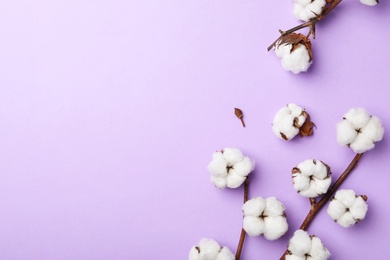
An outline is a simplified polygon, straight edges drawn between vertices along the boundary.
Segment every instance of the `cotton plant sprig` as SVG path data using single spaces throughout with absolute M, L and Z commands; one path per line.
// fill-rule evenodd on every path
M 243 223 L 235 257 L 232 259 L 232 253 L 227 248 L 218 246 L 218 243 L 211 239 L 203 239 L 199 242 L 199 246 L 193 246 L 189 254 L 189 260 L 232 260 L 230 259 L 240 260 L 246 235 L 255 236 L 263 235 L 267 240 L 276 240 L 285 234 L 288 228 L 284 205 L 274 197 L 270 197 L 265 199 L 258 197 L 248 200 L 249 188 L 249 174 L 254 170 L 255 164 L 253 160 L 246 156 L 238 148 L 226 148 L 213 153 L 211 162 L 206 166 L 211 175 L 210 180 L 216 187 L 221 189 L 228 188 L 237 188 L 244 184 L 244 205 L 241 207 L 244 215 Z
M 244 203 L 248 201 L 249 185 L 249 175 L 254 169 L 255 163 L 252 159 L 244 155 L 238 148 L 226 148 L 213 153 L 211 162 L 208 164 L 207 168 L 211 175 L 210 178 L 211 182 L 218 188 L 222 189 L 227 188 L 237 188 L 244 184 Z M 203 239 L 199 242 L 199 246 L 192 247 L 189 254 L 189 260 L 239 260 L 241 255 L 246 234 L 244 228 L 242 228 L 235 257 L 228 248 L 219 246 L 218 243 L 211 239 Z
M 313 58 L 312 47 L 310 37 L 315 38 L 316 28 L 316 24 L 330 13 L 334 8 L 340 4 L 342 0 L 294 0 L 293 11 L 294 16 L 304 23 L 285 31 L 279 30 L 281 35 L 268 47 L 268 51 L 274 49 L 276 54 L 281 60 L 282 66 L 285 70 L 293 72 L 295 74 L 302 72 L 306 72 L 313 62 Z M 360 0 L 361 3 L 372 7 L 380 2 L 377 0 Z M 309 31 L 307 35 L 300 34 L 295 32 L 304 28 L 309 28 Z
M 330 167 L 323 163 L 317 160 L 307 160 L 292 169 L 293 185 L 299 194 L 310 199 L 310 210 L 299 229 L 290 241 L 287 249 L 280 259 L 292 260 L 293 259 L 304 259 L 303 257 L 309 256 L 315 259 L 327 259 L 331 254 L 326 250 L 318 250 L 325 246 L 320 246 L 318 241 L 316 242 L 319 249 L 312 252 L 309 245 L 313 245 L 308 242 L 300 242 L 298 244 L 307 246 L 300 247 L 294 246 L 295 240 L 300 241 L 307 240 L 307 235 L 305 235 L 301 232 L 306 232 L 315 217 L 327 202 L 331 200 L 327 212 L 330 217 L 337 223 L 344 227 L 349 227 L 364 219 L 368 207 L 366 203 L 367 199 L 365 195 L 356 195 L 353 190 L 339 190 L 333 198 L 333 195 L 358 164 L 364 153 L 374 148 L 376 143 L 383 139 L 384 129 L 379 118 L 369 114 L 364 108 L 351 108 L 344 116 L 342 121 L 337 124 L 337 140 L 340 145 L 347 146 L 357 153 L 346 169 L 334 183 L 330 186 Z M 296 236 L 306 237 L 306 238 L 296 238 Z M 318 198 L 322 193 L 322 197 Z

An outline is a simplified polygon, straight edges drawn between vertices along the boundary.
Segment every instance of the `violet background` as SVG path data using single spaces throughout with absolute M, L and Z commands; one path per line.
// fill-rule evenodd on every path
M 206 167 L 214 151 L 227 147 L 237 147 L 256 161 L 256 169 L 251 175 L 250 196 L 275 196 L 286 205 L 290 228 L 287 234 L 277 241 L 271 242 L 259 237 L 246 239 L 242 259 L 278 259 L 285 249 L 289 238 L 299 226 L 309 209 L 309 202 L 294 191 L 291 184 L 290 169 L 303 160 L 311 158 L 322 160 L 331 166 L 334 178 L 338 177 L 354 156 L 352 150 L 337 145 L 335 125 L 351 107 L 362 107 L 381 118 L 386 131 L 384 138 L 373 150 L 364 155 L 358 167 L 342 186 L 368 196 L 369 210 L 366 219 L 353 228 L 345 229 L 334 223 L 323 209 L 309 229 L 309 233 L 319 236 L 332 254 L 331 259 L 383 259 L 390 253 L 388 216 L 390 212 L 389 195 L 389 90 L 389 4 L 386 0 L 376 7 L 367 7 L 354 0 L 345 1 L 317 26 L 317 39 L 313 41 L 315 62 L 308 73 L 297 75 L 284 71 L 278 58 L 266 49 L 278 36 L 278 29 L 287 29 L 299 24 L 292 14 L 291 1 L 173 0 L 54 1 L 44 0 L 29 1 L 5 0 L 0 2 L 0 174 L 0 259 L 187 259 L 189 250 L 203 237 L 212 237 L 235 252 L 241 229 L 243 188 L 219 190 L 210 182 Z M 271 129 L 272 118 L 279 108 L 291 102 L 299 104 L 309 112 L 318 127 L 312 137 L 285 142 L 275 137 Z M 233 112 L 234 107 L 242 108 L 247 127 L 243 128 Z

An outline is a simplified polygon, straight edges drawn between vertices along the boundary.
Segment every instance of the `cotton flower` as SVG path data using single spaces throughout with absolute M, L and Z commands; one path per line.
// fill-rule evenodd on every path
M 306 22 L 314 18 L 322 13 L 322 11 L 326 4 L 326 0 L 294 0 L 294 9 L 293 13 L 296 18 L 298 19 Z
M 331 183 L 331 174 L 330 167 L 321 161 L 317 160 L 305 160 L 292 169 L 293 186 L 295 190 L 298 190 L 299 194 L 305 197 L 314 198 L 327 192 L 328 189 Z
M 246 156 L 244 156 L 240 150 L 236 148 L 226 148 L 216 152 L 212 156 L 212 161 L 208 165 L 208 170 L 211 174 L 210 180 L 213 182 L 216 187 L 221 188 L 237 188 L 244 182 L 247 177 L 249 173 L 253 171 L 255 164 L 253 160 Z
M 282 37 L 275 45 L 275 53 L 281 60 L 282 66 L 286 71 L 290 71 L 296 74 L 307 71 L 310 66 L 312 62 L 312 56 L 311 43 L 309 39 L 305 36 L 301 34 L 292 33 Z
M 199 245 L 195 246 L 192 247 L 189 253 L 189 260 L 234 260 L 235 258 L 234 254 L 226 247 L 221 247 L 215 240 L 206 238 L 204 238 L 200 240 Z
M 380 2 L 377 0 L 360 0 L 361 3 L 369 6 L 374 6 L 378 4 Z
M 352 108 L 345 114 L 342 121 L 337 124 L 337 142 L 342 146 L 346 145 L 352 149 L 356 153 L 363 153 L 374 148 L 375 147 L 375 143 L 381 140 L 384 133 L 384 129 L 379 118 L 375 116 L 370 115 L 364 108 Z
M 332 199 L 330 203 L 327 210 L 328 215 L 337 223 L 344 227 L 349 227 L 364 219 L 367 211 L 368 210 L 368 206 L 366 202 L 367 198 L 366 196 L 357 196 L 353 190 L 339 190 Z
M 286 140 L 290 140 L 296 136 L 296 135 L 300 134 L 301 137 L 308 136 L 312 135 L 312 129 L 314 125 L 310 120 L 309 114 L 302 108 L 296 104 L 290 103 L 285 107 L 281 108 L 276 114 L 273 120 L 272 129 L 275 135 L 279 138 Z
M 294 236 L 290 239 L 288 247 L 288 253 L 285 258 L 287 260 L 304 260 L 308 259 L 315 260 L 325 260 L 329 258 L 330 254 L 327 248 L 325 248 L 323 244 L 319 238 L 315 236 L 309 236 L 307 232 L 300 229 L 294 232 Z
M 283 204 L 274 197 L 271 197 L 264 199 L 261 197 L 257 197 L 245 202 L 242 208 L 244 216 L 243 223 L 243 227 L 247 234 L 251 236 L 256 236 L 263 235 L 266 239 L 270 240 L 274 240 L 279 238 L 287 232 L 288 226 L 285 214 L 285 208 Z

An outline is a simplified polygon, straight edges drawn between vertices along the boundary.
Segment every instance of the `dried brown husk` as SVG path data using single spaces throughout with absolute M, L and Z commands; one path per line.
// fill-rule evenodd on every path
M 281 45 L 286 45 L 291 44 L 292 46 L 290 52 L 291 53 L 298 48 L 299 48 L 300 45 L 304 45 L 308 51 L 309 57 L 309 61 L 312 61 L 312 48 L 310 39 L 306 36 L 302 34 L 292 33 L 289 34 L 281 36 L 280 40 L 277 44 L 280 46 Z

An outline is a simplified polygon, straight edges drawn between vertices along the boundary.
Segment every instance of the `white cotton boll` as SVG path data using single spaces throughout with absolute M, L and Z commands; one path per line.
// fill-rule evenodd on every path
M 209 172 L 213 175 L 217 177 L 225 177 L 227 174 L 227 164 L 225 159 L 221 152 L 215 152 L 212 157 L 212 161 L 208 164 L 207 168 Z
M 247 178 L 236 174 L 231 174 L 229 173 L 226 178 L 227 187 L 232 188 L 238 188 L 245 180 Z
M 210 178 L 210 179 L 216 187 L 222 189 L 227 187 L 227 183 L 226 178 L 221 178 L 215 177 L 211 175 Z
M 275 240 L 279 238 L 287 232 L 288 228 L 287 219 L 283 216 L 278 216 L 276 217 L 268 217 L 264 218 L 264 237 L 268 240 Z
M 260 216 L 263 212 L 265 208 L 266 204 L 265 200 L 261 197 L 256 197 L 245 202 L 243 206 L 242 207 L 243 212 L 245 216 L 256 216 L 256 217 Z
M 365 200 L 360 196 L 358 197 L 357 197 L 354 203 L 350 208 L 349 210 L 352 215 L 353 215 L 354 219 L 358 220 L 362 220 L 365 218 L 367 210 L 368 210 L 368 206 Z
M 235 148 L 224 148 L 222 153 L 229 166 L 233 165 L 234 164 L 241 161 L 243 159 L 243 155 L 241 151 L 239 149 Z
M 290 240 L 289 242 L 288 249 L 293 255 L 300 256 L 306 256 L 304 255 L 311 251 L 311 239 L 309 235 L 304 231 L 300 229 L 298 229 Z
M 355 129 L 359 129 L 365 126 L 369 121 L 371 117 L 369 113 L 363 108 L 353 108 L 349 110 L 344 116 L 348 121 L 352 123 L 352 124 Z
M 382 124 L 379 118 L 375 116 L 372 116 L 367 125 L 361 129 L 361 133 L 365 136 L 372 140 L 372 141 L 377 142 L 382 140 L 384 132 L 384 127 L 383 129 Z
M 361 134 L 358 134 L 356 138 L 353 143 L 351 143 L 349 147 L 356 153 L 363 153 L 374 148 L 375 146 L 375 145 L 372 140 Z
M 248 174 L 254 169 L 255 163 L 248 157 L 243 155 L 239 149 L 235 148 L 224 148 L 221 152 L 217 152 L 213 153 L 212 160 L 208 165 L 207 168 L 211 175 L 210 179 L 214 184 L 216 186 L 221 189 L 227 187 L 232 188 L 236 188 L 240 186 L 245 180 Z
M 229 248 L 225 247 L 223 247 L 218 254 L 216 259 L 214 260 L 235 260 L 235 255 L 231 252 Z
M 311 64 L 310 57 L 309 53 L 307 49 L 304 45 L 300 44 L 294 51 L 289 54 L 285 54 L 282 58 L 281 62 L 282 66 L 285 70 L 293 72 L 294 74 L 298 74 L 298 73 L 307 71 Z
M 311 238 L 311 242 L 312 246 L 310 251 L 309 254 L 312 257 L 309 259 L 316 260 L 325 260 L 329 258 L 331 254 L 330 253 L 327 248 L 325 248 L 322 242 L 318 237 L 314 236 Z
M 298 191 L 305 190 L 309 189 L 310 183 L 310 178 L 302 174 L 295 174 L 297 175 L 293 176 L 293 185 L 294 189 Z
M 376 0 L 360 0 L 361 3 L 364 4 L 368 6 L 374 6 L 378 4 L 379 2 Z
M 342 189 L 338 191 L 337 191 L 334 197 L 334 198 L 342 203 L 348 208 L 350 208 L 354 203 L 356 198 L 355 193 L 353 190 Z
M 357 135 L 357 132 L 353 126 L 350 122 L 346 120 L 341 120 L 337 125 L 337 140 L 338 144 L 343 145 L 347 145 L 353 142 L 355 139 Z
M 355 224 L 356 222 L 354 218 L 351 213 L 347 211 L 342 217 L 337 220 L 337 223 L 344 227 L 348 227 Z
M 250 158 L 245 156 L 241 162 L 239 162 L 234 165 L 234 169 L 236 173 L 237 174 L 241 176 L 246 177 L 254 168 L 254 163 Z
M 346 209 L 347 209 L 345 205 L 339 201 L 335 199 L 333 200 L 331 200 L 327 209 L 327 212 L 330 217 L 334 220 L 336 220 L 340 218 L 346 211 Z
M 306 160 L 300 163 L 292 170 L 293 184 L 294 189 L 298 191 L 300 195 L 305 197 L 314 198 L 327 192 L 331 182 L 330 168 L 321 161 L 317 160 L 313 160 L 309 159 L 311 160 Z
M 283 214 L 284 214 L 285 209 L 283 204 L 278 200 L 274 197 L 270 197 L 265 200 L 266 206 L 264 210 L 264 215 L 273 217 L 282 215 Z
M 243 227 L 246 233 L 250 236 L 258 236 L 264 233 L 264 223 L 263 219 L 258 217 L 252 216 L 245 216 L 243 220 Z

